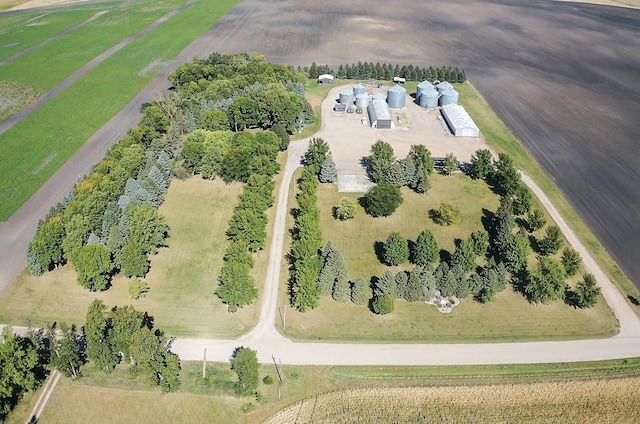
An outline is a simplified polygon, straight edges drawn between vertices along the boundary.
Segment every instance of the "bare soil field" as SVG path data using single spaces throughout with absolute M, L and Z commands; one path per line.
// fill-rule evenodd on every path
M 266 54 L 271 61 L 307 66 L 313 62 L 333 65 L 365 61 L 428 65 L 449 64 L 462 67 L 490 104 L 557 184 L 590 227 L 636 285 L 640 284 L 640 263 L 636 259 L 640 246 L 640 149 L 640 121 L 637 116 L 640 99 L 640 78 L 636 75 L 640 65 L 640 10 L 577 3 L 463 0 L 429 2 L 362 0 L 327 5 L 309 0 L 246 0 L 241 2 L 207 34 L 209 50 L 227 53 L 254 51 Z

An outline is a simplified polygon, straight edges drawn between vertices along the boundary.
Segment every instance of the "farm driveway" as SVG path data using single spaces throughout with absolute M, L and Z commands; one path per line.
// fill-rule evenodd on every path
M 576 3 L 510 0 L 439 0 L 419 2 L 408 0 L 387 1 L 379 0 L 335 2 L 327 3 L 314 0 L 243 0 L 217 24 L 210 49 L 226 53 L 258 51 L 277 63 L 308 66 L 313 62 L 333 65 L 365 61 L 433 66 L 444 64 L 463 67 L 474 84 L 558 186 L 630 278 L 640 285 L 640 189 L 640 121 L 637 116 L 640 105 L 640 10 Z

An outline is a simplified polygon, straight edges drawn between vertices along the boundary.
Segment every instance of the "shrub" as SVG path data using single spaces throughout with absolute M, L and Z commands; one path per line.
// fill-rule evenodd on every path
M 356 213 L 356 207 L 354 203 L 350 199 L 346 198 L 341 198 L 339 205 L 334 208 L 334 216 L 335 218 L 343 221 L 351 219 L 355 217 Z
M 373 312 L 377 314 L 382 315 L 387 314 L 393 312 L 394 308 L 394 301 L 392 297 L 387 293 L 383 293 L 375 296 L 372 305 Z
M 460 222 L 460 214 L 459 210 L 456 206 L 452 204 L 447 202 L 442 202 L 437 210 L 431 210 L 430 215 L 434 222 L 440 225 L 451 225 Z
M 371 188 L 361 199 L 363 207 L 367 213 L 374 217 L 385 216 L 391 215 L 402 203 L 403 199 L 399 188 L 386 183 L 381 183 Z
M 265 385 L 270 385 L 274 383 L 274 379 L 270 376 L 272 375 L 268 375 L 264 377 L 263 380 L 262 380 Z
M 132 299 L 137 300 L 145 297 L 147 292 L 149 291 L 149 287 L 147 283 L 143 280 L 138 278 L 134 278 L 129 281 L 128 287 L 128 291 L 129 295 Z

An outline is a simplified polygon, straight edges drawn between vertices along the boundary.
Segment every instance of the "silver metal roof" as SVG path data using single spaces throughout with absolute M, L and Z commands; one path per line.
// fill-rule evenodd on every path
M 446 116 L 447 119 L 453 127 L 457 129 L 466 128 L 472 128 L 479 131 L 478 127 L 476 125 L 465 109 L 461 106 L 456 104 L 448 104 L 441 107 L 442 111 Z
M 387 104 L 384 100 L 374 98 L 369 104 L 367 108 L 370 117 L 370 121 L 373 122 L 377 120 L 391 120 L 392 118 L 391 113 Z

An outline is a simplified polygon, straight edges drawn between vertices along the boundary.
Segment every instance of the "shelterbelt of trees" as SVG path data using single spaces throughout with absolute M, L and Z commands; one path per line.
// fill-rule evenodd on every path
M 431 81 L 445 81 L 461 83 L 467 81 L 466 72 L 457 67 L 453 68 L 451 66 L 425 67 L 411 65 L 385 64 L 366 62 L 359 62 L 356 64 L 341 64 L 336 70 L 328 65 L 318 65 L 314 62 L 310 67 L 298 68 L 302 71 L 306 72 L 309 78 L 317 78 L 323 74 L 330 74 L 342 79 L 376 79 L 389 81 L 396 77 L 405 78 L 406 81 L 422 81 L 426 80 Z

